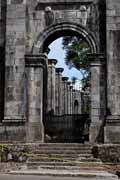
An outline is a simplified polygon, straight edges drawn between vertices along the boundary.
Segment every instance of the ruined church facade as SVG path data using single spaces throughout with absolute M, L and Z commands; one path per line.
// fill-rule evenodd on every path
M 99 142 L 110 143 L 120 143 L 120 75 L 119 71 L 120 67 L 119 55 L 120 29 L 120 4 L 119 0 L 110 1 L 112 0 L 59 0 L 61 1 L 53 0 L 1 0 L 0 3 L 0 142 L 44 142 L 44 128 L 48 102 L 47 96 L 48 76 L 48 60 L 47 53 L 49 44 L 56 39 L 65 35 L 76 35 L 86 40 L 91 48 L 91 54 L 87 55 L 90 60 L 91 78 L 91 122 L 90 126 L 89 139 L 91 143 Z

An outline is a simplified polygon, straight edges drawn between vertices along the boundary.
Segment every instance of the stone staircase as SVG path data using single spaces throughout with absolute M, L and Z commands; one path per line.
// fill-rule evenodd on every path
M 27 161 L 25 165 L 20 167 L 19 170 L 15 171 L 11 171 L 10 173 L 16 174 L 31 174 L 40 175 L 69 176 L 75 176 L 90 177 L 94 177 L 98 176 L 102 177 L 106 176 L 116 178 L 116 176 L 110 174 L 105 171 L 102 162 L 98 159 L 93 158 L 92 153 L 92 146 L 86 144 L 86 145 L 74 143 L 75 144 L 67 143 L 68 144 L 60 143 L 55 144 L 51 143 L 53 144 L 37 144 L 33 146 L 32 145 L 30 150 L 31 154 Z
M 88 145 L 78 144 L 41 144 L 33 150 L 31 150 L 33 156 L 28 159 L 27 164 L 28 169 L 46 168 L 53 169 L 57 169 L 67 167 L 65 168 L 69 167 L 73 168 L 74 166 L 74 169 L 79 166 L 82 165 L 82 166 L 87 163 L 88 164 L 100 164 L 102 163 L 98 160 L 93 158 L 92 153 L 92 146 Z

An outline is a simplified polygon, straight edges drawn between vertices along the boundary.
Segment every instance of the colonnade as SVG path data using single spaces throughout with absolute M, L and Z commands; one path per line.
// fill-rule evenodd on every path
M 53 113 L 56 115 L 60 115 L 69 114 L 67 115 L 74 114 L 81 114 L 81 95 L 80 90 L 76 90 L 74 89 L 71 81 L 69 81 L 69 78 L 63 76 L 64 69 L 60 67 L 56 67 L 57 61 L 56 59 L 49 59 L 48 62 L 48 85 L 47 92 L 48 98 L 47 96 L 48 101 L 48 105 L 47 110 L 48 113 L 52 112 Z M 78 108 L 77 106 L 78 111 L 76 111 L 74 106 L 76 101 L 77 103 Z

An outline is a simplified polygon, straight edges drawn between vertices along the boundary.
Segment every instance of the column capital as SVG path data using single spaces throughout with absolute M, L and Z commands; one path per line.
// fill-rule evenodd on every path
M 102 53 L 89 53 L 88 56 L 88 58 L 93 59 L 99 59 L 97 58 L 101 59 L 104 59 L 105 57 L 106 56 Z
M 60 74 L 61 73 L 64 71 L 64 68 L 56 68 L 56 73 Z
M 109 126 L 109 124 L 113 125 L 113 124 L 117 126 L 118 125 L 120 125 L 120 115 L 108 115 L 106 119 L 106 124 L 108 124 Z
M 92 54 L 88 54 L 88 57 L 90 62 L 90 66 L 99 66 L 104 65 L 105 61 L 105 55 L 102 53 L 90 53 Z
M 58 61 L 55 59 L 48 59 L 48 65 L 56 65 Z
M 62 77 L 62 81 L 67 82 L 69 78 L 67 77 Z
M 25 66 L 28 67 L 40 67 L 46 65 L 47 65 L 47 56 L 44 54 L 36 54 L 38 55 L 34 54 L 26 54 L 25 57 Z
M 73 88 L 72 84 L 70 87 L 71 91 Z
M 69 82 L 68 80 L 67 85 L 70 86 L 71 84 L 70 80 Z

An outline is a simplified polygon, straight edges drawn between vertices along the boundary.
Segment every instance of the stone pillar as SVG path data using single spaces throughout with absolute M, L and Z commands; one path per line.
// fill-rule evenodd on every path
M 107 113 L 106 124 L 104 129 L 105 139 L 105 143 L 119 143 L 120 145 L 120 26 L 118 26 L 118 18 L 120 22 L 120 14 L 119 16 L 117 12 L 120 12 L 120 1 L 115 0 L 113 1 L 107 0 L 106 3 L 106 12 L 107 10 L 106 19 L 106 25 L 107 51 L 107 110 L 106 115 Z
M 71 114 L 71 89 L 70 88 L 71 82 L 67 82 L 67 91 L 68 105 L 68 114 Z
M 63 105 L 64 109 L 63 114 L 68 114 L 68 102 L 67 89 L 67 82 L 69 78 L 67 77 L 62 77 L 63 85 L 63 100 L 64 98 Z
M 56 68 L 56 113 L 57 115 L 61 115 L 62 113 L 62 99 L 63 101 L 62 92 L 62 72 L 65 70 L 62 68 Z
M 5 44 L 6 40 L 5 41 L 6 33 L 6 12 L 7 14 L 6 9 L 7 9 L 6 5 L 6 1 L 0 1 L 0 124 L 4 118 L 4 89 L 5 73 L 5 52 L 6 52 L 5 48 Z
M 73 114 L 73 106 L 72 108 L 73 100 L 73 86 L 70 86 L 70 114 Z
M 46 62 L 47 58 L 44 54 L 40 54 L 38 55 L 26 55 L 25 58 L 26 71 L 27 81 L 27 85 L 26 83 L 27 89 L 27 142 L 38 142 L 36 141 L 43 142 L 44 140 L 44 136 L 43 117 L 43 82 L 44 76 L 43 78 L 44 72 L 44 65 Z
M 75 114 L 74 110 L 74 106 L 75 96 L 75 89 L 73 87 L 72 92 L 72 114 Z
M 65 95 L 64 90 L 64 85 L 63 76 L 62 79 L 62 115 L 66 114 L 65 113 L 65 109 L 64 108 L 65 104 L 65 100 L 64 95 Z
M 47 93 L 48 91 L 47 95 L 48 99 L 47 97 L 48 101 L 47 99 L 48 106 L 46 107 L 48 108 L 47 112 L 51 112 L 51 111 L 55 113 L 55 82 L 56 78 L 55 65 L 57 64 L 57 60 L 55 59 L 49 59 L 48 64 L 48 84 Z
M 99 54 L 90 54 L 89 57 L 91 61 L 91 118 L 90 135 L 90 142 L 93 143 L 101 141 L 101 139 L 103 135 L 103 122 L 104 118 L 101 106 L 102 98 L 101 86 L 102 88 L 101 79 L 101 70 L 104 71 L 103 68 L 103 56 Z

